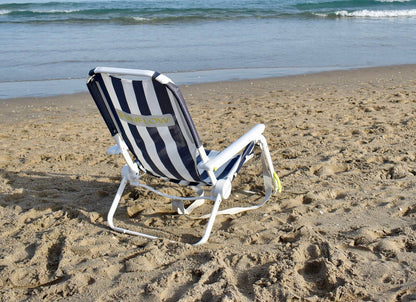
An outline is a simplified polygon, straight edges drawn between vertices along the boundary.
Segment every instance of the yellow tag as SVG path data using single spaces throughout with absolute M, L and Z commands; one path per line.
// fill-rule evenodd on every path
M 282 185 L 280 179 L 275 171 L 274 173 L 273 171 L 273 178 L 275 187 L 279 188 L 277 190 L 280 194 L 282 191 Z

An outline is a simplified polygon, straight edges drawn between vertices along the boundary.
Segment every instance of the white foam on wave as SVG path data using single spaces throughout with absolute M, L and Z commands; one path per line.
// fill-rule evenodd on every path
M 383 18 L 404 17 L 416 17 L 416 9 L 412 9 L 408 10 L 362 10 L 358 11 L 350 12 L 344 10 L 342 11 L 338 11 L 335 13 L 337 16 L 344 17 L 356 17 L 377 18 Z
M 133 20 L 143 22 L 141 21 L 145 22 L 143 21 L 149 21 L 150 19 L 142 17 L 132 17 Z
M 391 3 L 398 2 L 402 3 L 405 2 L 409 2 L 412 0 L 374 0 L 377 2 L 382 2 Z
M 5 15 L 10 13 L 12 11 L 8 10 L 0 10 L 0 15 Z
M 77 12 L 81 11 L 78 9 L 62 10 L 56 9 L 52 9 L 50 10 L 33 10 L 32 12 L 36 13 L 45 14 L 53 14 L 58 13 L 56 14 L 65 13 L 70 13 Z

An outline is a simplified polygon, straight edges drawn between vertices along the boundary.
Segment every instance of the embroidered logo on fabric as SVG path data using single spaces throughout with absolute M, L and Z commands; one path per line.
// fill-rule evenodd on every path
M 173 116 L 171 114 L 157 115 L 137 115 L 124 112 L 120 110 L 116 110 L 118 115 L 120 119 L 130 124 L 137 125 L 135 126 L 152 127 L 167 127 L 172 126 L 175 124 Z

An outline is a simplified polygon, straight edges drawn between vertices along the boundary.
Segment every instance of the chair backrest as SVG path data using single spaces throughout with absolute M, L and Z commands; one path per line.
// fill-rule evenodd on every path
M 167 77 L 158 73 L 149 71 L 98 67 L 90 72 L 90 77 L 87 83 L 88 88 L 112 135 L 120 134 L 131 152 L 144 168 L 153 175 L 177 182 L 202 182 L 197 166 L 197 151 L 202 145 L 182 95 L 176 85 Z

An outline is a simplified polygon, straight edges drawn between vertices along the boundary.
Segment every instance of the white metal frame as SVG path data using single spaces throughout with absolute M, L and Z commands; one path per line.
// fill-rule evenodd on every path
M 228 147 L 221 152 L 213 159 L 206 157 L 206 161 L 200 164 L 200 168 L 204 169 L 208 174 L 213 185 L 210 196 L 181 197 L 169 195 L 154 189 L 144 184 L 140 183 L 140 168 L 133 161 L 128 153 L 126 145 L 119 134 L 115 134 L 114 138 L 121 152 L 127 163 L 122 170 L 122 179 L 107 216 L 107 221 L 111 229 L 123 233 L 140 236 L 151 239 L 156 239 L 159 237 L 118 227 L 114 225 L 114 215 L 118 206 L 125 188 L 128 183 L 134 186 L 142 187 L 162 196 L 176 200 L 183 200 L 192 201 L 204 199 L 215 201 L 212 210 L 208 217 L 209 219 L 202 237 L 195 245 L 206 243 L 209 238 L 221 203 L 223 199 L 228 199 L 231 193 L 232 186 L 230 178 L 217 180 L 213 171 L 220 167 L 227 162 L 252 142 L 258 143 L 261 147 L 264 156 L 267 161 L 271 174 L 275 173 L 273 167 L 265 138 L 262 133 L 266 127 L 262 124 L 258 124 Z M 264 204 L 264 202 L 252 207 L 238 208 L 239 212 L 256 208 Z M 223 213 L 228 210 L 222 210 Z

